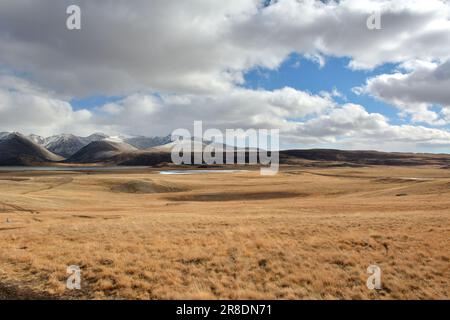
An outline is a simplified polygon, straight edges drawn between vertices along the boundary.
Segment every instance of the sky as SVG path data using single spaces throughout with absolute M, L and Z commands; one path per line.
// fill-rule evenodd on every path
M 230 129 L 280 129 L 281 148 L 327 148 L 450 153 L 450 2 L 446 0 L 343 0 L 339 1 L 285 0 L 274 1 L 244 0 L 217 1 L 205 0 L 176 1 L 172 0 L 99 1 L 1 0 L 0 5 L 0 131 L 16 131 L 46 136 L 63 133 L 87 135 L 97 131 L 112 135 L 166 135 L 178 128 L 192 129 L 194 120 L 202 120 L 205 128 Z M 74 3 L 81 8 L 81 30 L 68 30 L 66 7 Z M 368 29 L 367 20 L 374 12 L 380 15 L 381 29 Z

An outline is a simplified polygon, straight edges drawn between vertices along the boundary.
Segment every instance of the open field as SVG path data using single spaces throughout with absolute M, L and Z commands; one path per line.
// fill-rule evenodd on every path
M 162 175 L 150 170 L 104 173 L 62 172 L 0 173 L 0 298 L 12 298 L 179 299 L 225 298 L 236 299 L 414 299 L 419 298 L 448 299 L 450 295 L 450 170 L 431 166 L 413 167 L 309 168 L 285 166 L 276 177 L 261 177 L 258 171 L 228 174 L 222 173 L 190 175 Z M 79 265 L 82 269 L 82 291 L 68 291 L 65 287 L 68 265 Z M 382 290 L 372 291 L 366 288 L 367 266 L 377 264 L 382 270 Z

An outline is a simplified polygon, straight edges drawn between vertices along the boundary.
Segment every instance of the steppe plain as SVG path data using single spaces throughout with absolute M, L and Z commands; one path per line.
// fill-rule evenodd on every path
M 276 176 L 260 176 L 258 169 L 241 172 L 182 175 L 161 175 L 158 168 L 108 172 L 0 172 L 0 299 L 319 299 L 448 299 L 450 295 L 450 170 L 435 166 L 397 166 L 321 167 L 285 165 Z M 382 290 L 369 290 L 366 286 L 367 266 L 377 264 L 382 269 Z M 66 289 L 67 270 L 68 265 L 79 265 L 82 271 L 81 291 Z

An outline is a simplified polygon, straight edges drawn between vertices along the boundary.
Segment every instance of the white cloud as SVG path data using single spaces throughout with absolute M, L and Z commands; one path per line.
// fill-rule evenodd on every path
M 450 131 L 428 128 L 422 126 L 402 125 L 391 125 L 386 117 L 380 114 L 367 112 L 362 106 L 353 104 L 347 104 L 339 108 L 333 109 L 328 113 L 300 124 L 290 136 L 292 142 L 299 141 L 307 144 L 322 145 L 334 145 L 335 147 L 359 149 L 372 149 L 394 151 L 412 151 L 423 150 L 432 151 L 438 148 L 446 148 L 450 147 Z
M 450 104 L 450 60 L 444 63 L 435 63 L 423 61 L 410 61 L 402 65 L 402 70 L 392 74 L 385 74 L 369 79 L 364 87 L 359 89 L 359 93 L 368 93 L 383 101 L 396 106 L 401 110 L 403 115 L 410 115 L 413 122 L 423 122 L 435 125 L 443 125 L 450 122 L 448 111 Z M 432 107 L 439 109 L 438 111 L 431 110 Z
M 402 149 L 448 146 L 449 131 L 413 125 L 394 126 L 381 114 L 367 112 L 364 107 L 350 103 L 340 106 L 333 99 L 346 97 L 336 90 L 315 95 L 290 88 L 275 90 L 250 90 L 239 87 L 244 81 L 243 73 L 255 67 L 275 69 L 294 51 L 323 66 L 329 56 L 350 57 L 350 68 L 372 68 L 387 62 L 402 63 L 402 67 L 397 73 L 381 75 L 372 79 L 360 90 L 395 105 L 413 121 L 441 124 L 450 122 L 449 82 L 448 63 L 450 56 L 450 4 L 443 0 L 343 0 L 339 1 L 279 0 L 264 9 L 259 0 L 210 1 L 140 0 L 128 1 L 50 0 L 2 0 L 0 4 L 0 66 L 24 77 L 0 75 L 0 125 L 2 129 L 47 134 L 66 132 L 86 134 L 96 130 L 112 134 L 166 134 L 178 127 L 191 127 L 193 120 L 203 120 L 206 126 L 220 128 L 280 128 L 285 139 L 310 146 L 334 145 Z M 125 96 L 122 100 L 104 105 L 92 110 L 74 110 L 68 101 L 73 97 L 83 97 L 91 94 Z M 65 29 L 66 7 L 70 4 L 79 4 L 82 10 L 82 31 L 69 31 Z M 366 19 L 375 11 L 381 11 L 382 30 L 367 30 Z M 439 104 L 438 112 L 430 107 Z
M 26 133 L 39 133 L 45 135 L 50 135 L 56 132 L 68 132 L 72 131 L 79 133 L 84 124 L 90 121 L 92 116 L 91 112 L 87 110 L 82 110 L 74 111 L 71 105 L 66 101 L 53 97 L 48 93 L 27 81 L 13 76 L 4 76 L 0 75 L 0 127 L 2 131 L 18 131 Z
M 115 103 L 107 104 L 99 109 L 98 118 L 101 123 L 116 127 L 117 131 L 121 130 L 129 134 L 166 134 L 174 129 L 181 127 L 186 127 L 190 128 L 195 120 L 202 120 L 208 126 L 221 129 L 232 128 L 267 128 L 288 127 L 293 125 L 288 119 L 294 119 L 317 115 L 336 105 L 329 97 L 316 96 L 287 87 L 282 89 L 272 91 L 235 88 L 223 94 L 166 94 L 159 97 L 139 94 L 133 95 Z
M 134 94 L 114 103 L 109 103 L 99 107 L 91 112 L 85 109 L 74 111 L 69 102 L 58 98 L 27 81 L 10 76 L 0 76 L 0 123 L 1 131 L 19 131 L 44 135 L 69 132 L 84 136 L 98 130 L 111 135 L 126 134 L 165 135 L 177 128 L 185 128 L 192 130 L 194 120 L 203 120 L 204 129 L 211 128 L 225 129 L 230 128 L 275 128 L 280 129 L 282 142 L 300 144 L 305 147 L 325 147 L 330 145 L 343 148 L 374 148 L 386 150 L 433 150 L 438 147 L 448 147 L 450 143 L 450 133 L 443 130 L 408 125 L 400 126 L 391 125 L 386 117 L 377 113 L 369 113 L 362 106 L 350 103 L 340 106 L 332 99 L 332 93 L 319 96 L 287 87 L 279 90 L 269 91 L 236 88 L 224 94 L 176 94 L 156 95 Z
M 0 7 L 0 64 L 26 72 L 42 86 L 58 93 L 73 96 L 96 94 L 127 95 L 137 91 L 150 92 L 202 93 L 224 92 L 233 88 L 236 83 L 242 83 L 242 72 L 257 66 L 275 69 L 294 51 L 325 64 L 325 55 L 350 57 L 353 68 L 371 68 L 386 62 L 402 62 L 415 59 L 429 60 L 450 58 L 450 7 L 448 2 L 439 0 L 347 0 L 326 2 L 310 0 L 280 0 L 265 8 L 256 0 L 211 1 L 207 0 L 182 1 L 168 0 L 149 1 L 137 0 L 132 2 L 107 0 L 100 1 L 2 0 Z M 68 4 L 79 4 L 82 10 L 82 31 L 69 31 L 65 29 L 65 9 Z M 380 10 L 382 18 L 382 30 L 367 30 L 366 19 L 375 10 Z

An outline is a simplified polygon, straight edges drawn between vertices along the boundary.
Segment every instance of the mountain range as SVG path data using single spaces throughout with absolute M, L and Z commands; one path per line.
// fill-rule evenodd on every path
M 19 135 L 23 138 L 27 138 L 38 145 L 57 155 L 68 158 L 92 142 L 106 140 L 126 143 L 138 149 L 143 149 L 161 145 L 171 142 L 170 136 L 158 137 L 132 136 L 134 137 L 112 137 L 102 133 L 95 133 L 86 137 L 82 137 L 71 134 L 65 134 L 55 135 L 48 137 L 44 137 L 33 134 L 26 136 L 18 133 L 0 132 L 0 139 L 4 139 L 12 134 Z
M 171 163 L 171 151 L 175 143 L 171 141 L 171 136 L 159 137 L 147 137 L 141 136 L 135 137 L 109 136 L 102 133 L 95 133 L 86 137 L 81 137 L 70 134 L 55 135 L 50 137 L 43 137 L 36 135 L 26 135 L 16 132 L 0 132 L 0 166 L 16 166 L 39 165 L 62 163 L 120 165 L 150 166 Z M 308 166 L 330 166 L 399 165 L 437 165 L 450 168 L 450 154 L 426 154 L 368 151 L 354 151 L 323 149 L 312 149 L 310 150 L 286 150 L 280 151 L 280 164 L 286 164 Z M 224 152 L 234 147 L 223 145 L 216 145 L 216 152 Z M 247 149 L 245 153 L 255 152 L 255 149 Z M 210 144 L 204 142 L 203 147 Z
M 115 155 L 126 152 L 131 153 L 141 150 L 163 145 L 171 142 L 170 136 L 158 137 L 147 137 L 143 136 L 125 137 L 112 137 L 102 133 L 95 133 L 86 137 L 82 137 L 71 134 L 63 134 L 46 137 L 39 136 L 34 134 L 26 135 L 16 132 L 0 132 L 0 165 L 33 165 L 41 163 L 54 162 L 62 162 L 91 163 L 111 160 Z

